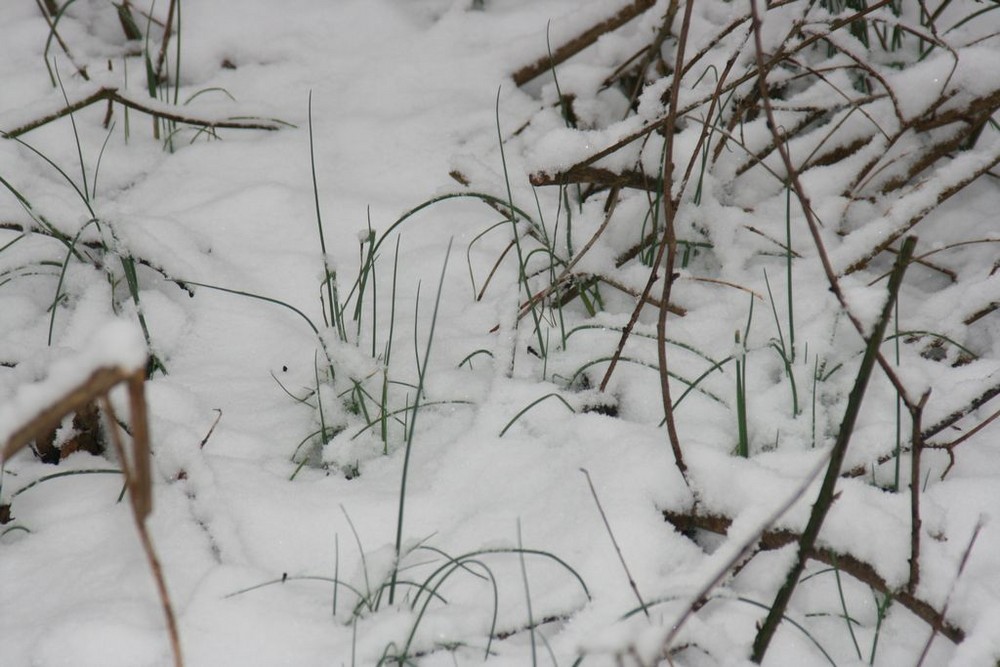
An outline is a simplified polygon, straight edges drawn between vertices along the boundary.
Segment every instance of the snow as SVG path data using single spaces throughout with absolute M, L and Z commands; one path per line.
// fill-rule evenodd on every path
M 747 8 L 719 0 L 696 2 L 688 53 L 708 52 L 683 82 L 674 174 L 692 173 L 677 210 L 678 263 L 666 333 L 677 430 L 688 473 L 678 471 L 662 420 L 655 306 L 640 312 L 606 392 L 598 389 L 650 274 L 649 256 L 622 260 L 651 229 L 651 193 L 625 188 L 606 230 L 583 257 L 576 257 L 606 219 L 605 190 L 579 204 L 575 187 L 531 187 L 528 175 L 566 170 L 659 118 L 671 77 L 648 84 L 630 114 L 627 94 L 603 81 L 652 39 L 670 3 L 665 1 L 558 67 L 560 91 L 573 96 L 579 128 L 566 126 L 550 72 L 518 89 L 509 75 L 557 45 L 628 4 L 620 0 L 452 0 L 220 1 L 183 4 L 179 109 L 207 121 L 252 116 L 286 122 L 276 131 L 219 129 L 215 137 L 187 126 L 154 140 L 149 116 L 115 105 L 110 129 L 101 102 L 73 114 L 49 123 L 20 137 L 66 173 L 12 140 L 0 144 L 0 360 L 0 442 L 104 367 L 134 372 L 153 354 L 166 367 L 145 383 L 153 450 L 154 510 L 147 522 L 172 599 L 186 665 L 371 665 L 405 650 L 415 665 L 654 664 L 678 620 L 673 665 L 746 665 L 757 628 L 796 555 L 796 545 L 738 556 L 764 530 L 803 531 L 861 363 L 864 341 L 838 306 L 762 115 L 712 132 L 730 140 L 717 154 L 695 152 L 717 77 L 734 50 L 740 53 L 731 81 L 754 60 L 744 26 L 715 41 Z M 1000 364 L 995 177 L 952 191 L 1000 160 L 1000 135 L 987 125 L 975 146 L 927 165 L 897 190 L 882 189 L 919 163 L 920 151 L 955 129 L 895 132 L 927 112 L 945 114 L 999 89 L 995 11 L 949 35 L 958 49 L 936 48 L 921 62 L 912 50 L 870 58 L 897 99 L 860 91 L 850 57 L 818 47 L 802 59 L 827 77 L 810 85 L 792 67 L 775 69 L 768 80 L 788 86 L 775 108 L 782 128 L 795 128 L 815 105 L 830 109 L 787 143 L 821 226 L 818 230 L 852 313 L 869 330 L 883 307 L 894 254 L 868 258 L 872 247 L 912 230 L 929 265 L 911 264 L 881 352 L 913 397 L 930 390 L 921 427 L 934 428 L 921 462 L 921 580 L 913 592 L 967 635 L 959 645 L 939 636 L 924 664 L 991 665 L 1000 657 L 997 419 L 949 451 L 942 449 L 994 415 Z M 165 666 L 173 663 L 159 599 L 122 491 L 115 457 L 76 452 L 52 467 L 25 450 L 5 461 L 0 472 L 0 548 L 0 665 Z M 864 561 L 891 590 L 905 590 L 910 574 L 910 415 L 876 367 L 817 546 Z M 880 622 L 876 607 L 885 595 L 843 572 L 812 561 L 786 613 L 810 634 L 783 623 L 764 664 L 827 664 L 818 644 L 839 664 L 863 664 L 877 641 L 877 664 L 914 664 L 932 627 L 895 602 Z M 93 77 L 84 82 L 56 44 L 50 50 L 71 101 L 110 85 L 155 109 L 174 109 L 173 97 L 145 102 L 144 63 L 122 36 L 113 5 L 73 2 L 60 22 L 61 35 Z M 10 130 L 65 106 L 45 71 L 46 24 L 36 4 L 21 0 L 0 8 L 0 129 Z M 765 49 L 776 47 L 800 18 L 807 33 L 824 27 L 827 10 L 792 1 L 765 17 Z M 665 138 L 655 132 L 591 166 L 658 174 Z M 604 280 L 585 304 L 555 290 L 536 313 L 518 314 L 572 260 L 578 273 Z M 664 520 L 663 511 L 732 518 L 727 536 L 681 532 Z M 745 380 L 750 457 L 737 457 L 736 362 Z M 345 330 L 331 326 L 324 277 L 334 268 Z M 445 199 L 395 223 L 433 197 L 473 191 L 494 197 Z M 844 31 L 835 44 L 861 58 L 871 53 Z M 756 83 L 744 80 L 723 107 L 729 114 Z M 722 572 L 705 605 L 688 615 L 696 594 Z M 73 250 L 43 231 L 49 223 L 78 243 Z M 861 142 L 857 152 L 829 164 L 815 161 Z M 508 196 L 524 214 L 513 226 L 504 212 Z M 137 259 L 134 295 L 125 276 L 129 257 Z M 959 566 L 978 525 L 980 532 L 961 575 Z M 853 618 L 861 660 L 842 616 Z M 374 243 L 378 248 L 371 273 L 361 270 Z M 526 258 L 527 287 L 518 276 L 518 252 Z M 315 161 L 310 163 L 309 96 Z M 77 432 L 68 418 L 57 437 Z

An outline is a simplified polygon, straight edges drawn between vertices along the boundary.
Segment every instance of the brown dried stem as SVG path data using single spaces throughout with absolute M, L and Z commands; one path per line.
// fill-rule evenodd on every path
M 53 0 L 35 0 L 49 28 L 50 34 L 44 54 L 47 68 L 48 68 L 53 87 L 56 87 L 56 82 L 52 76 L 51 68 L 48 61 L 48 47 L 54 37 L 62 50 L 79 75 L 85 80 L 90 80 L 85 66 L 79 65 L 70 50 L 68 46 L 56 28 L 56 23 L 61 13 Z
M 177 108 L 170 105 L 155 106 L 134 98 L 114 87 L 103 87 L 89 95 L 70 103 L 59 110 L 7 131 L 0 131 L 5 138 L 14 138 L 101 101 L 116 102 L 130 108 L 150 115 L 156 118 L 187 124 L 211 128 L 251 129 L 275 131 L 289 125 L 281 121 L 270 119 L 244 118 L 206 119 L 182 113 Z
M 911 548 L 909 576 L 907 590 L 912 593 L 916 590 L 920 576 L 919 561 L 921 526 L 922 522 L 920 516 L 920 461 L 924 443 L 921 434 L 921 422 L 923 410 L 930 395 L 929 389 L 922 396 L 918 404 L 910 409 L 912 427 L 911 444 L 911 473 L 910 488 L 911 510 Z
M 876 362 L 880 363 L 909 409 L 914 405 L 895 373 L 880 355 L 878 348 L 885 333 L 904 274 L 917 240 L 912 237 L 907 238 L 896 261 L 894 270 L 889 282 L 888 297 L 871 335 L 867 336 L 861 322 L 851 311 L 834 272 L 820 235 L 818 221 L 792 162 L 788 149 L 781 138 L 770 101 L 765 80 L 768 69 L 765 64 L 761 34 L 761 22 L 756 0 L 751 0 L 755 54 L 760 74 L 758 82 L 762 102 L 775 143 L 786 169 L 787 178 L 801 205 L 818 254 L 832 291 L 855 328 L 866 342 L 866 348 L 833 449 L 828 469 L 807 525 L 800 539 L 797 558 L 778 593 L 754 641 L 751 659 L 759 664 L 763 659 L 805 567 L 809 552 L 813 549 L 820 530 L 833 501 L 836 484 L 870 376 Z
M 980 520 L 977 524 L 964 551 L 953 583 L 937 620 L 931 624 L 932 630 L 918 660 L 916 667 L 921 667 L 929 651 L 934 639 L 939 632 L 943 632 L 943 623 L 947 613 L 955 586 L 964 571 L 973 548 L 982 529 L 982 521 Z
M 673 256 L 667 254 L 668 271 L 666 280 L 672 284 L 677 242 L 674 225 L 674 216 L 695 164 L 695 158 L 709 137 L 712 127 L 708 121 L 702 123 L 702 130 L 686 169 L 675 199 L 673 192 L 673 131 L 668 131 L 665 136 L 663 180 L 658 184 L 661 191 L 660 198 L 664 202 L 665 232 L 665 242 L 660 244 L 647 283 L 627 325 L 623 330 L 617 347 L 600 385 L 601 392 L 606 389 L 627 341 L 654 284 L 658 277 L 658 268 L 664 260 L 664 252 L 670 248 L 669 238 L 673 236 Z M 709 120 L 713 114 L 723 86 L 734 62 L 732 58 L 727 64 L 716 86 L 716 95 L 712 98 L 708 113 Z M 649 236 L 616 260 L 616 266 L 620 266 L 640 252 L 649 243 L 657 243 L 657 238 Z M 674 121 L 669 127 L 673 128 L 676 124 L 677 103 L 681 78 L 676 76 L 672 83 L 671 104 Z M 682 48 L 686 43 L 686 29 L 683 24 L 678 46 L 677 64 L 679 69 L 684 62 Z M 671 407 L 665 416 L 672 444 L 677 442 Z M 670 309 L 669 295 L 670 287 L 665 284 L 664 289 L 668 298 L 660 300 L 660 315 L 665 318 L 664 309 Z M 686 6 L 683 21 L 689 25 L 691 8 Z M 666 376 L 665 356 L 663 356 L 661 366 L 662 376 Z M 658 336 L 660 355 L 665 354 L 663 343 Z M 664 402 L 673 405 L 668 397 Z M 669 397 L 669 385 L 665 395 Z
M 669 442 L 673 452 L 675 464 L 687 483 L 687 467 L 684 460 L 674 417 L 673 403 L 670 391 L 669 368 L 666 350 L 666 324 L 672 287 L 675 279 L 675 269 L 677 250 L 677 242 L 675 221 L 679 202 L 673 199 L 674 170 L 673 131 L 668 131 L 665 139 L 663 163 L 663 196 L 665 221 L 664 240 L 660 253 L 666 248 L 663 285 L 657 323 L 657 348 L 662 400 Z M 694 0 L 686 0 L 675 58 L 675 70 L 680 71 L 684 62 L 686 44 L 689 33 Z M 681 77 L 675 76 L 672 82 L 668 118 L 674 119 L 666 126 L 672 130 L 676 125 Z
M 762 66 L 748 68 L 746 73 L 725 85 L 721 90 L 716 90 L 710 95 L 692 102 L 678 111 L 678 116 L 683 116 L 710 101 L 711 97 L 725 95 L 742 85 L 759 77 L 760 72 L 767 70 L 820 40 L 825 33 L 817 33 L 800 40 L 792 40 L 793 47 L 789 49 L 783 48 L 769 57 Z M 669 126 L 671 121 L 669 113 L 645 124 L 639 129 L 629 133 L 612 144 L 569 167 L 566 172 L 589 166 L 641 138 L 651 133 Z M 827 32 L 833 32 L 889 4 L 892 0 L 880 0 L 873 4 L 848 16 L 832 21 Z M 558 183 L 558 174 L 551 177 Z M 774 3 L 774 7 L 788 3 Z M 689 68 L 696 60 L 692 60 L 688 65 Z M 682 77 L 685 69 L 681 67 Z M 742 19 L 739 23 L 746 21 Z
M 1000 385 L 993 385 L 965 406 L 953 412 L 934 425 L 923 430 L 920 436 L 924 449 L 941 449 L 947 451 L 951 460 L 948 466 L 942 474 L 942 478 L 947 475 L 954 463 L 954 449 L 959 445 L 968 440 L 985 427 L 1000 416 L 1000 410 L 996 411 L 969 431 L 953 441 L 943 443 L 927 442 L 927 439 L 941 432 L 975 411 L 1000 394 Z M 843 476 L 854 478 L 863 476 L 869 473 L 868 465 L 859 465 L 844 473 Z M 894 460 L 898 455 L 894 452 L 879 456 L 873 464 L 881 465 Z M 906 453 L 908 449 L 903 449 L 900 453 Z
M 663 43 L 671 33 L 672 27 L 678 8 L 679 0 L 670 0 L 656 35 L 652 42 L 644 50 L 644 55 L 636 70 L 636 80 L 628 99 L 628 108 L 633 109 L 645 83 L 646 73 L 650 65 L 660 56 Z
M 146 402 L 144 394 L 145 373 L 144 364 L 134 369 L 117 366 L 98 367 L 88 378 L 28 419 L 7 438 L 0 451 L 0 458 L 5 461 L 16 454 L 31 442 L 56 428 L 67 415 L 83 410 L 95 400 L 100 400 L 107 416 L 111 438 L 118 454 L 135 524 L 156 585 L 166 621 L 175 667 L 183 667 L 178 629 L 161 567 L 145 522 L 152 510 L 151 456 Z M 127 453 L 113 407 L 108 397 L 110 390 L 121 384 L 125 384 L 128 392 L 131 422 L 132 440 L 131 457 Z
M 853 431 L 878 354 L 878 348 L 885 334 L 902 281 L 916 242 L 915 237 L 908 237 L 904 243 L 888 285 L 888 296 L 867 343 L 865 351 L 830 457 L 828 468 L 806 527 L 801 535 L 797 558 L 778 593 L 754 641 L 751 659 L 758 664 L 763 660 L 770 642 L 782 619 L 787 606 L 803 572 L 810 553 L 814 550 L 820 530 L 834 501 L 836 485 Z
M 659 185 L 656 179 L 640 171 L 633 171 L 627 170 L 617 173 L 608 169 L 597 167 L 586 166 L 553 175 L 546 172 L 537 172 L 529 175 L 529 182 L 535 186 L 578 184 L 586 184 L 601 187 L 624 187 L 651 192 L 658 191 Z
M 521 86 L 572 57 L 594 43 L 603 35 L 624 25 L 649 9 L 655 4 L 655 0 L 634 0 L 629 4 L 622 8 L 613 15 L 599 22 L 555 49 L 552 53 L 541 57 L 532 63 L 521 68 L 514 73 L 512 78 L 516 86 Z
M 143 387 L 145 379 L 141 368 L 128 379 L 128 387 L 132 420 L 133 451 L 131 462 L 127 457 L 114 409 L 107 395 L 102 395 L 101 400 L 109 422 L 111 434 L 121 465 L 130 500 L 134 522 L 156 586 L 166 622 L 168 635 L 176 667 L 183 667 L 184 662 L 181 650 L 178 627 L 163 572 L 145 521 L 151 510 L 151 489 L 149 443 Z
M 962 643 L 966 633 L 958 626 L 947 621 L 945 613 L 937 611 L 932 605 L 906 590 L 894 590 L 872 565 L 850 554 L 827 548 L 815 547 L 807 554 L 809 559 L 837 568 L 884 595 L 890 595 L 893 600 L 933 627 L 939 628 L 940 633 L 955 643 Z M 720 515 L 694 512 L 688 513 L 664 511 L 664 518 L 679 531 L 703 530 L 726 536 L 733 519 Z M 778 549 L 800 542 L 802 536 L 790 530 L 766 530 L 759 537 L 760 549 L 766 551 Z
M 615 190 L 609 200 L 609 205 L 601 224 L 581 250 L 575 255 L 558 276 L 550 285 L 533 295 L 526 303 L 522 304 L 517 320 L 519 321 L 528 314 L 540 303 L 567 281 L 572 278 L 573 269 L 594 245 L 607 229 L 617 204 L 617 190 Z
M 166 20 L 164 26 L 164 33 L 157 59 L 155 70 L 155 82 L 160 83 L 163 79 L 163 69 L 165 62 L 170 39 L 173 29 L 173 22 L 176 11 L 176 0 L 170 0 L 167 12 Z

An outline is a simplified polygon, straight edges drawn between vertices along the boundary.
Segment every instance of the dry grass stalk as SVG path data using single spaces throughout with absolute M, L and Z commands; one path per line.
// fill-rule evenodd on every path
M 101 87 L 93 93 L 66 105 L 57 111 L 50 113 L 9 130 L 0 132 L 6 138 L 14 138 L 101 101 L 116 102 L 124 106 L 150 115 L 157 119 L 209 128 L 252 129 L 274 131 L 289 125 L 276 120 L 268 119 L 221 118 L 217 119 L 200 118 L 187 113 L 183 113 L 176 106 L 158 103 L 154 100 L 145 100 L 137 99 L 115 87 Z
M 107 417 L 110 434 L 120 461 L 134 521 L 145 554 L 155 581 L 167 626 L 175 667 L 183 666 L 178 628 L 161 566 L 145 521 L 152 511 L 151 456 L 147 407 L 144 394 L 145 374 L 144 364 L 132 369 L 115 366 L 100 367 L 94 370 L 86 380 L 64 394 L 14 431 L 3 444 L 0 459 L 7 461 L 31 443 L 57 428 L 66 416 L 86 410 L 96 401 L 100 401 Z M 112 389 L 122 384 L 126 385 L 130 410 L 132 437 L 131 452 L 125 446 L 114 410 L 108 396 Z

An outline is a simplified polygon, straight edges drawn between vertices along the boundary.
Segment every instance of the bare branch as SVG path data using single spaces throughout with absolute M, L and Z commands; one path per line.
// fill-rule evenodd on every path
M 545 72 L 562 63 L 594 43 L 603 35 L 624 25 L 649 9 L 655 4 L 655 0 L 634 0 L 611 16 L 594 25 L 557 48 L 552 52 L 551 57 L 547 54 L 534 62 L 519 69 L 513 75 L 514 85 L 521 86 Z
M 882 594 L 888 595 L 919 618 L 933 627 L 937 627 L 942 635 L 957 644 L 965 640 L 965 633 L 962 628 L 948 621 L 944 613 L 938 611 L 930 604 L 907 591 L 893 589 L 872 565 L 854 556 L 827 548 L 815 547 L 808 553 L 808 559 L 836 567 Z M 733 519 L 716 514 L 665 512 L 663 517 L 679 531 L 688 532 L 694 529 L 703 530 L 726 536 Z M 761 550 L 775 550 L 801 541 L 801 535 L 789 530 L 767 530 L 758 537 Z
M 234 117 L 204 118 L 184 113 L 176 106 L 157 102 L 153 100 L 140 100 L 114 87 L 102 87 L 89 95 L 68 104 L 58 110 L 9 130 L 0 132 L 6 138 L 14 138 L 87 107 L 97 102 L 105 100 L 118 103 L 130 108 L 150 115 L 154 117 L 181 123 L 211 128 L 250 129 L 274 131 L 291 125 L 280 120 L 246 117 Z

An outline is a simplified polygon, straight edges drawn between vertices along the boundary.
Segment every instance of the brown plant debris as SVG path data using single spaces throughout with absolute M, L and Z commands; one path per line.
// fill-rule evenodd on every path
M 897 602 L 932 627 L 940 627 L 940 633 L 954 643 L 961 643 L 965 637 L 965 631 L 957 625 L 950 622 L 929 603 L 904 589 L 891 588 L 872 565 L 852 555 L 821 547 L 813 547 L 807 555 L 809 559 L 837 568 L 884 595 L 889 595 Z M 693 530 L 701 530 L 725 536 L 733 520 L 720 514 L 682 513 L 667 510 L 663 512 L 664 518 L 680 532 L 689 533 Z M 801 535 L 791 530 L 769 530 L 762 533 L 759 540 L 760 551 L 768 551 L 799 543 Z
M 255 118 L 204 118 L 188 113 L 173 105 L 163 103 L 150 99 L 145 100 L 135 97 L 114 87 L 101 87 L 90 94 L 69 103 L 59 109 L 27 122 L 9 130 L 0 130 L 0 134 L 9 139 L 17 137 L 101 101 L 113 102 L 160 119 L 209 128 L 250 129 L 274 131 L 291 125 L 275 119 Z

